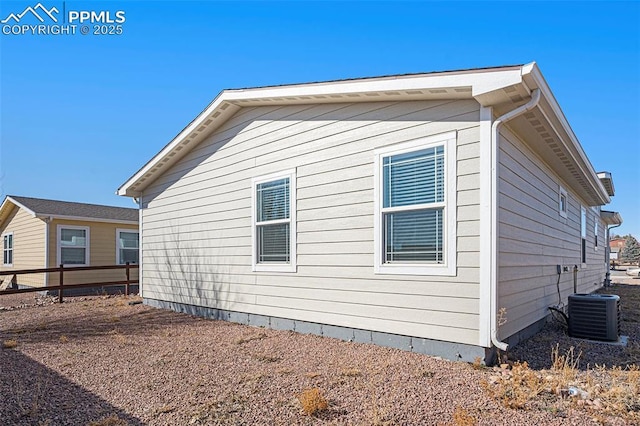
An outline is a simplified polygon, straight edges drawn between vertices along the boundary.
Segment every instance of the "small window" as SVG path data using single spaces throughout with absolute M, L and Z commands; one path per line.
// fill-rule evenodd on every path
M 116 256 L 117 264 L 126 264 L 127 262 L 131 264 L 138 264 L 139 260 L 139 233 L 133 230 L 117 229 L 116 232 L 117 238 L 116 245 L 117 251 Z
M 587 216 L 585 207 L 581 206 L 581 261 L 584 266 L 586 263 L 586 243 L 587 239 L 586 238 L 587 226 L 586 222 Z
M 3 236 L 3 262 L 4 266 L 13 266 L 13 233 L 9 233 L 4 235 Z
M 58 264 L 77 266 L 89 266 L 89 228 L 76 226 L 58 225 L 57 229 L 58 237 Z
M 376 258 L 375 269 L 376 273 L 455 275 L 455 215 L 456 209 L 455 176 L 455 133 L 428 138 L 376 151 L 376 217 L 375 242 Z
M 567 218 L 568 206 L 568 197 L 567 192 L 564 188 L 560 187 L 559 188 L 559 213 L 561 217 Z
M 274 271 L 295 272 L 296 265 L 295 196 L 295 172 L 289 172 L 253 179 L 253 239 L 253 270 L 260 271 Z

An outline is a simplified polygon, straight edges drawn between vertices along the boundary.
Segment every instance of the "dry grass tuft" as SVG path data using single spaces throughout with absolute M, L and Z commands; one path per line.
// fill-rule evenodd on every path
M 124 420 L 115 415 L 111 415 L 111 416 L 95 421 L 89 423 L 88 426 L 127 426 L 128 423 Z
M 563 385 L 575 380 L 579 366 L 579 362 L 582 352 L 575 355 L 574 347 L 572 345 L 564 354 L 560 354 L 559 346 L 558 343 L 554 349 L 553 347 L 551 352 L 552 360 L 552 371 L 559 372 Z
M 319 388 L 314 388 L 310 389 L 307 389 L 297 396 L 302 406 L 302 408 L 305 414 L 312 416 L 327 409 L 328 409 L 328 402 L 324 396 Z
M 174 406 L 168 405 L 164 405 L 160 407 L 158 407 L 155 411 L 156 415 L 170 413 L 175 411 L 176 409 L 176 407 Z
M 516 362 L 510 370 L 502 370 L 500 376 L 493 376 L 493 382 L 495 386 L 486 386 L 489 393 L 495 398 L 500 400 L 506 408 L 519 409 L 525 408 L 526 404 L 538 396 L 545 388 L 545 382 L 539 374 L 529 368 L 526 362 L 521 363 Z
M 18 343 L 17 340 L 13 339 L 3 340 L 3 348 L 7 349 L 11 349 L 17 347 Z
M 486 368 L 482 361 L 483 360 L 479 357 L 475 357 L 474 361 L 471 365 L 473 369 L 478 370 L 482 370 Z
M 453 416 L 453 424 L 457 426 L 474 426 L 478 424 L 478 420 L 473 416 L 468 413 L 465 409 L 461 407 L 457 407 L 454 411 Z
M 255 354 L 257 355 L 253 355 L 253 358 L 259 361 L 270 363 L 275 362 L 281 361 L 281 357 L 271 355 L 267 354 Z
M 357 369 L 345 369 L 341 371 L 340 375 L 344 377 L 357 377 L 362 375 L 361 371 Z
M 239 338 L 235 340 L 235 344 L 240 345 L 256 340 L 260 340 L 265 338 L 267 337 L 266 333 L 262 332 L 257 334 Z

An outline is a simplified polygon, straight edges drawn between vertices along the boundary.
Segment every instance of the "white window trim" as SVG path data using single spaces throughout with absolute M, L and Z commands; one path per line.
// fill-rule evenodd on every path
M 72 229 L 85 230 L 86 239 L 85 246 L 85 264 L 65 264 L 64 267 L 75 267 L 90 266 L 90 227 L 83 226 L 67 225 L 57 225 L 56 239 L 57 253 L 57 261 L 56 266 L 59 266 L 61 263 L 61 229 Z
M 139 248 L 140 246 L 140 235 L 139 230 L 135 229 L 118 228 L 117 227 L 115 236 L 116 240 L 116 264 L 119 265 L 125 265 L 125 263 L 120 263 L 120 249 L 119 245 L 120 241 L 120 233 L 123 232 L 132 233 L 136 233 L 138 234 L 139 242 Z M 138 265 L 140 263 L 138 259 L 138 263 L 129 263 Z M 140 248 L 136 249 L 139 253 L 139 249 Z
M 595 215 L 594 218 L 594 251 L 597 252 L 600 243 L 599 234 L 599 227 L 600 229 L 599 222 L 599 215 Z
M 566 219 L 567 218 L 568 206 L 569 200 L 567 191 L 561 186 L 559 186 L 558 199 L 558 211 L 560 216 Z M 561 200 L 564 195 L 565 201 L 565 210 L 562 210 L 562 205 Z
M 375 150 L 374 173 L 374 273 L 379 274 L 454 276 L 456 275 L 457 257 L 457 160 L 456 149 L 457 134 L 456 131 L 427 137 Z M 383 241 L 382 204 L 383 174 L 381 170 L 383 157 L 405 153 L 433 147 L 444 144 L 445 158 L 445 211 L 443 228 L 445 264 L 385 264 L 384 259 Z
M 252 244 L 252 271 L 263 272 L 297 272 L 297 254 L 296 249 L 297 245 L 296 208 L 296 188 L 297 184 L 296 177 L 296 170 L 292 169 L 284 171 L 254 178 L 252 180 L 252 200 L 251 204 L 252 212 L 251 216 L 252 222 L 251 230 Z M 288 222 L 290 225 L 290 263 L 280 263 L 266 264 L 257 262 L 257 242 L 256 223 L 257 217 L 256 206 L 256 189 L 258 184 L 274 181 L 283 178 L 289 178 L 289 205 L 290 216 Z
M 2 234 L 3 248 L 3 266 L 9 267 L 13 267 L 14 251 L 14 233 L 12 232 L 8 232 L 4 234 Z M 12 254 L 11 259 L 12 257 L 12 262 L 10 263 L 4 263 L 4 250 L 5 252 L 4 245 L 4 238 L 8 236 L 11 235 L 12 237 L 12 245 L 11 250 Z

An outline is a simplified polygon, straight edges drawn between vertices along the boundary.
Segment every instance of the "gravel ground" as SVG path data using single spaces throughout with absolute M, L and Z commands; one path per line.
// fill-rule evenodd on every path
M 520 408 L 510 408 L 492 395 L 491 386 L 512 375 L 510 367 L 492 368 L 453 362 L 398 350 L 290 332 L 269 330 L 199 318 L 131 303 L 140 299 L 125 296 L 68 298 L 63 305 L 29 295 L 0 296 L 0 343 L 15 348 L 0 347 L 0 424 L 5 425 L 310 425 L 322 424 L 385 425 L 543 425 L 634 424 L 632 418 L 602 409 L 599 402 L 579 404 L 552 391 L 543 392 Z M 560 327 L 551 324 L 544 332 L 516 348 L 508 357 L 527 361 L 535 369 L 550 368 L 550 348 L 559 343 L 561 351 L 572 346 L 581 349 L 580 367 L 597 364 L 625 364 L 640 354 L 637 344 L 626 348 L 588 343 L 567 338 Z M 318 388 L 328 401 L 330 407 L 313 416 L 305 414 L 297 397 L 305 389 Z M 633 343 L 640 341 L 640 318 L 635 311 L 623 324 L 623 331 Z M 613 292 L 623 293 L 640 308 L 640 286 L 613 286 Z M 640 412 L 640 394 L 633 397 Z

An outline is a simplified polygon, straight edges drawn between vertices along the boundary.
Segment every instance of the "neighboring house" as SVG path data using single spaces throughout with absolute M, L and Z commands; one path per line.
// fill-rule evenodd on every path
M 239 322 L 381 344 L 471 361 L 478 357 L 490 362 L 496 346 L 503 349 L 538 330 L 549 313 L 548 307 L 558 303 L 556 284 L 560 264 L 560 298 L 564 303 L 573 291 L 573 265 L 578 265 L 578 292 L 590 292 L 602 285 L 607 269 L 605 261 L 605 225 L 599 210 L 613 195 L 610 173 L 598 177 L 535 63 L 519 66 L 347 80 L 224 91 L 148 163 L 117 190 L 120 195 L 134 197 L 141 203 L 142 294 L 146 304 Z
M 3 262 L 0 266 L 1 271 L 48 268 L 57 267 L 61 264 L 69 268 L 76 266 L 96 266 L 132 263 L 137 263 L 139 255 L 138 242 L 138 210 L 134 208 L 127 208 L 14 196 L 8 195 L 0 207 L 0 235 L 3 240 Z M 125 272 L 121 270 L 104 270 L 102 271 L 81 271 L 66 273 L 64 277 L 64 284 L 124 280 Z M 41 287 L 59 284 L 59 273 L 17 275 L 17 284 L 22 287 Z M 137 271 L 133 272 L 132 277 L 137 277 Z
M 618 260 L 618 255 L 620 251 L 624 248 L 625 244 L 625 239 L 623 238 L 614 238 L 616 239 L 611 239 L 609 244 L 611 260 Z

